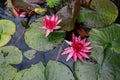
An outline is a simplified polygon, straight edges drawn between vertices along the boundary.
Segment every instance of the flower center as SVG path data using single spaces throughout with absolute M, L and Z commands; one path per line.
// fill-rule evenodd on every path
M 74 50 L 78 52 L 83 48 L 83 45 L 80 43 L 73 43 L 72 45 Z

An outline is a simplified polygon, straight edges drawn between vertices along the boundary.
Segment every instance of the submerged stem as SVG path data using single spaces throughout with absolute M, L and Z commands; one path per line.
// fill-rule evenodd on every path
M 23 30 L 23 31 L 17 39 L 13 45 L 15 46 L 19 41 L 24 34 L 26 30 L 27 29 Z
M 65 42 L 63 42 L 60 47 L 57 55 L 55 60 L 56 60 L 57 62 L 60 57 L 60 53 L 61 55 L 62 49 L 63 47 Z

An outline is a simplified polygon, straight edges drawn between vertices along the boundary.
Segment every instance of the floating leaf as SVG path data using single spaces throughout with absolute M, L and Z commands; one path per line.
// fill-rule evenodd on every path
M 11 0 L 7 0 L 7 7 L 8 7 L 12 8 L 12 4 Z
M 65 32 L 59 31 L 55 31 L 50 34 L 46 39 L 45 35 L 45 31 L 40 29 L 39 27 L 43 25 L 42 21 L 41 23 L 41 18 L 37 20 L 33 23 L 32 23 L 30 28 L 28 28 L 25 34 L 25 41 L 28 45 L 30 47 L 36 50 L 41 51 L 46 51 L 54 48 L 55 46 L 56 48 L 56 45 L 61 43 L 64 39 L 65 35 Z
M 67 6 L 64 7 L 57 12 L 56 15 L 63 20 L 62 21 L 59 25 L 62 26 L 62 29 L 67 31 L 71 31 L 72 29 L 72 20 L 73 16 L 72 18 L 73 12 L 71 10 L 73 9 L 71 9 Z
M 36 51 L 34 50 L 29 50 L 23 53 L 25 57 L 29 59 L 29 60 L 33 60 L 31 59 L 35 58 Z
M 40 4 L 44 2 L 44 0 L 40 0 L 36 1 L 32 0 L 12 0 L 12 3 L 15 8 L 19 9 L 24 12 L 28 13 L 29 15 L 31 14 L 35 14 L 37 13 L 33 10 L 36 8 L 40 8 L 41 7 L 37 4 Z M 30 5 L 30 3 L 31 3 L 31 4 Z M 39 14 L 40 14 L 40 13 L 39 12 Z
M 120 50 L 120 45 L 117 43 L 120 43 L 120 25 L 118 24 L 113 24 L 109 26 L 109 27 L 97 29 L 92 29 L 90 32 L 90 34 L 89 41 L 92 42 L 92 45 L 97 45 L 105 47 L 103 48 L 109 47 L 109 49 L 111 49 L 113 51 L 119 52 L 120 54 L 119 48 Z
M 0 20 L 0 46 L 2 46 L 8 43 L 11 38 L 11 34 L 12 36 L 15 32 L 15 24 L 11 21 L 7 20 L 3 19 L 5 20 Z
M 76 20 L 79 14 L 80 8 L 80 0 L 75 0 L 77 1 L 74 1 L 70 4 L 69 4 L 61 9 L 56 13 L 57 16 L 62 19 L 62 22 L 58 25 L 62 26 L 62 29 L 68 31 L 70 31 L 74 29 Z
M 93 56 L 96 61 L 96 63 L 84 62 L 83 63 L 78 61 L 78 62 L 75 63 L 75 72 L 78 80 L 119 80 L 120 78 L 116 75 L 119 75 L 120 73 L 120 64 L 119 60 L 120 56 L 119 54 L 112 53 L 110 50 L 110 52 L 106 52 L 104 49 L 104 48 L 98 46 L 94 46 L 93 52 L 92 52 L 91 56 Z
M 75 80 L 72 73 L 69 69 L 68 67 L 67 67 L 63 64 L 59 62 L 55 61 L 49 61 L 46 67 L 45 73 L 46 79 L 47 80 Z
M 31 68 L 23 70 L 23 71 L 18 72 L 14 80 L 45 80 L 44 72 L 45 68 L 43 64 L 41 62 L 37 64 L 32 66 Z
M 113 4 L 115 3 L 113 3 L 109 0 L 92 0 L 92 2 L 90 4 L 90 8 L 82 8 L 81 12 L 85 15 L 85 22 L 83 22 L 87 25 L 89 25 L 87 26 L 91 28 L 94 27 L 103 27 L 109 25 L 115 21 L 118 15 L 118 10 L 116 6 Z
M 13 80 L 13 79 L 15 76 L 17 72 L 17 70 L 13 67 L 9 65 L 5 66 L 0 66 L 0 80 Z
M 120 74 L 120 64 L 119 57 L 120 59 L 120 54 L 116 54 L 119 53 L 120 53 L 116 48 L 119 49 L 120 49 L 120 48 L 119 44 L 116 43 L 120 43 L 119 41 L 120 37 L 120 25 L 118 24 L 114 24 L 110 25 L 111 26 L 105 28 L 93 29 L 90 31 L 90 34 L 89 41 L 93 42 L 92 43 L 93 49 L 91 55 L 91 56 L 95 62 L 94 63 L 86 62 L 80 63 L 82 62 L 76 62 L 75 65 L 75 72 L 78 79 L 79 80 L 119 80 L 120 78 L 118 75 Z
M 28 69 L 24 69 L 24 70 L 17 72 L 17 74 L 16 74 L 14 79 L 12 80 L 21 80 L 22 77 L 27 70 L 28 72 Z
M 75 63 L 75 72 L 77 79 L 78 80 L 97 80 L 97 74 L 96 74 L 98 71 L 97 65 L 95 65 L 91 63 L 86 62 L 82 63 L 78 61 Z
M 14 46 L 4 46 L 6 47 L 1 47 L 0 50 L 0 58 L 3 58 L 1 59 L 0 60 L 0 65 L 13 64 L 19 64 L 22 60 L 22 54 L 20 50 Z
M 24 70 L 18 72 L 15 77 L 14 80 L 75 80 L 72 73 L 68 67 L 61 63 L 56 61 L 49 61 L 45 69 L 44 65 L 41 63 L 41 62 L 37 64 L 33 65 L 32 66 L 32 67 L 28 69 L 24 69 Z

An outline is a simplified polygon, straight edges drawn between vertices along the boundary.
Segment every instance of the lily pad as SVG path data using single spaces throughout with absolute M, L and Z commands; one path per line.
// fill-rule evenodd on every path
M 0 46 L 2 46 L 8 43 L 11 38 L 11 37 L 15 32 L 15 25 L 12 21 L 8 20 L 7 20 L 3 19 L 5 20 L 0 20 Z
M 11 0 L 7 0 L 7 7 L 13 8 L 11 7 L 13 7 L 12 4 Z
M 46 39 L 45 35 L 45 31 L 40 29 L 39 27 L 43 25 L 42 21 L 41 23 L 41 18 L 37 20 L 29 26 L 32 26 L 26 30 L 28 31 L 25 32 L 25 41 L 29 47 L 30 47 L 36 50 L 41 51 L 45 51 L 53 49 L 55 46 L 56 48 L 56 45 L 61 43 L 64 39 L 65 35 L 65 32 L 61 31 L 55 31 L 51 33 L 50 34 Z
M 86 62 L 87 61 L 83 62 L 79 62 L 79 61 L 75 63 L 75 73 L 77 77 L 78 80 L 119 80 L 120 78 L 120 77 L 116 76 L 120 74 L 120 64 L 119 60 L 120 56 L 119 54 L 112 53 L 112 51 L 107 52 L 104 50 L 105 49 L 99 46 L 94 46 L 93 52 L 92 52 L 91 56 L 94 57 L 95 61 L 96 59 L 96 63 Z
M 109 25 L 115 21 L 118 15 L 118 10 L 114 3 L 113 3 L 109 0 L 92 0 L 91 5 L 90 3 L 90 8 L 87 8 L 83 7 L 81 11 L 81 14 L 82 12 L 85 16 L 85 21 L 83 22 L 87 25 L 89 25 L 87 26 L 91 28 L 95 27 L 95 28 L 108 26 Z
M 13 64 L 18 64 L 22 62 L 22 58 L 23 58 L 22 54 L 20 50 L 14 46 L 4 46 L 6 47 L 1 47 L 0 50 L 0 59 L 1 57 L 0 61 L 0 65 Z
M 37 64 L 32 66 L 31 68 L 23 70 L 23 71 L 18 72 L 14 80 L 46 80 L 44 74 L 45 67 L 44 66 L 41 62 Z
M 120 25 L 118 24 L 113 24 L 105 28 L 96 29 L 92 29 L 89 34 L 90 35 L 89 39 L 90 43 L 91 41 L 93 46 L 96 45 L 103 46 L 105 48 L 109 48 L 109 50 L 116 51 L 114 52 L 120 53 L 120 44 L 119 46 L 120 40 Z
M 7 66 L 0 66 L 0 80 L 13 80 L 13 79 L 15 76 L 17 72 L 17 70 L 13 67 L 9 65 L 5 65 Z
M 75 80 L 72 73 L 68 67 L 67 67 L 63 64 L 59 62 L 55 61 L 49 61 L 46 67 L 45 72 L 46 80 Z
M 34 50 L 29 50 L 23 53 L 25 57 L 29 59 L 29 60 L 33 60 L 31 59 L 35 58 L 36 51 Z
M 17 72 L 14 79 L 12 80 L 21 80 L 22 77 L 27 70 L 28 72 L 28 69 L 24 69 L 24 70 Z

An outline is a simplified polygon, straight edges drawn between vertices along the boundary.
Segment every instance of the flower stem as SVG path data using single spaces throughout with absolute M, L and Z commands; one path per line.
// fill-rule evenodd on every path
M 55 60 L 58 61 L 60 57 L 61 51 L 62 53 L 62 49 L 63 47 L 65 42 L 63 42 L 60 47 L 57 55 Z

